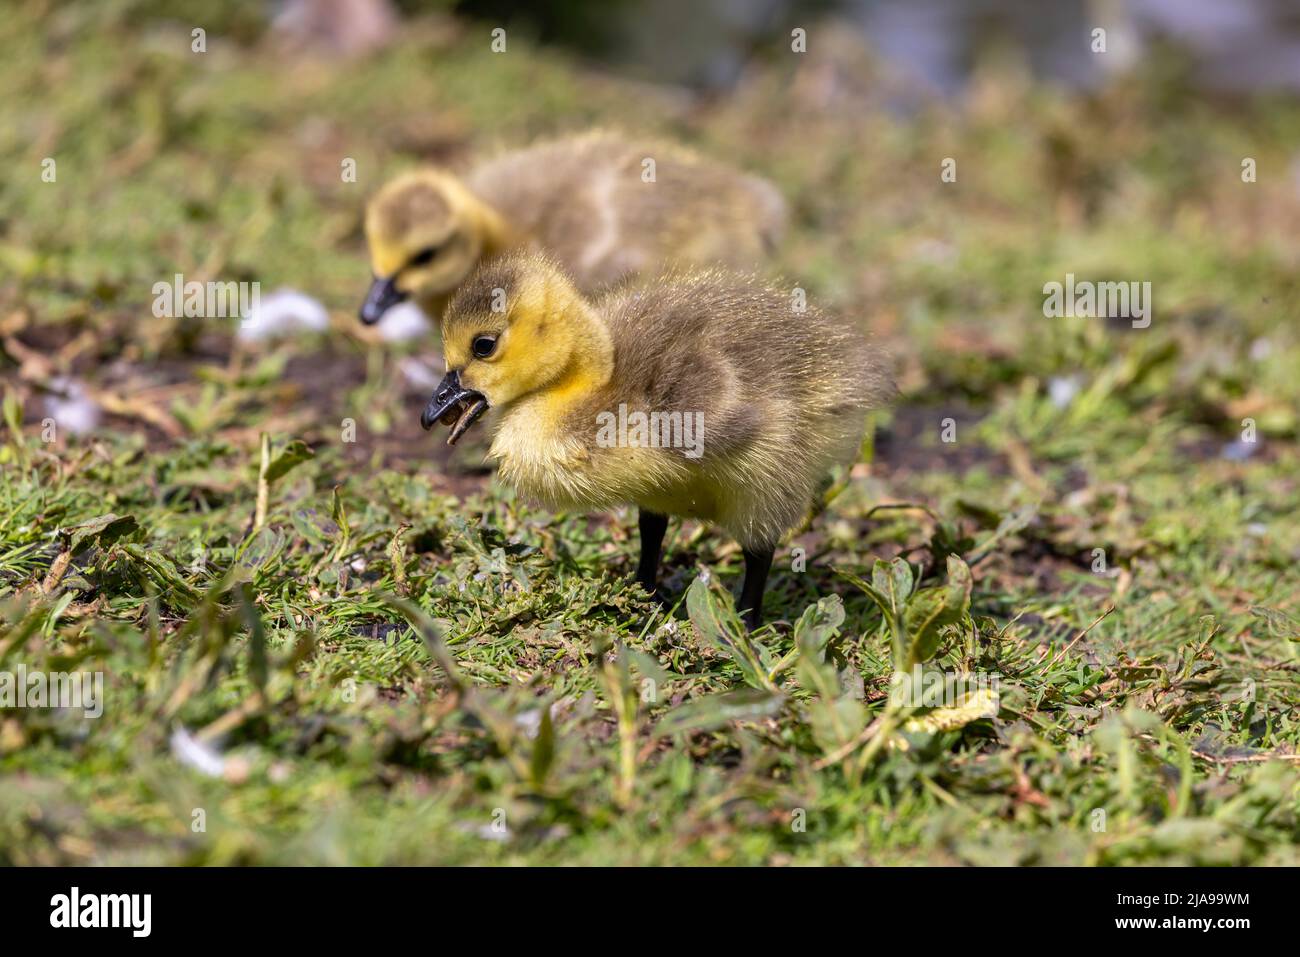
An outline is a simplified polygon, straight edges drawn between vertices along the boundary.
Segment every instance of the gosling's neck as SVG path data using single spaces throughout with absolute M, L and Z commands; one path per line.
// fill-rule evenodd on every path
M 482 243 L 481 260 L 489 259 L 521 246 L 525 240 L 523 233 L 512 225 L 492 206 L 474 196 L 470 212 L 476 222 L 476 227 Z
M 522 445 L 527 457 L 535 457 L 540 447 L 562 436 L 567 414 L 578 404 L 598 394 L 612 379 L 614 368 L 614 345 L 608 326 L 602 317 L 575 292 L 547 290 L 547 320 L 561 326 L 573 345 L 568 359 L 545 384 L 501 409 L 501 431 L 492 451 L 495 457 L 503 458 L 515 455 Z
M 574 402 L 592 396 L 609 383 L 614 372 L 614 346 L 609 328 L 603 317 L 578 294 L 566 286 L 562 289 L 548 289 L 547 312 L 555 323 L 566 325 L 573 345 L 569 362 L 549 387 L 540 391 L 542 399 L 556 410 L 566 408 Z
M 488 204 L 467 192 L 463 199 L 467 215 L 480 242 L 479 262 L 490 259 L 523 245 L 524 235 L 509 224 L 504 217 Z M 417 304 L 430 319 L 437 323 L 440 319 L 455 290 L 424 294 L 417 298 Z

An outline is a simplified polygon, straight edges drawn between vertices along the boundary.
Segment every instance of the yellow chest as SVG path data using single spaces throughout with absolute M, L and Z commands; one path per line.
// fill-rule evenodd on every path
M 709 515 L 714 497 L 689 475 L 677 456 L 660 449 L 618 446 L 602 447 L 595 441 L 598 426 L 592 421 L 589 433 L 574 434 L 574 419 L 552 405 L 534 401 L 507 410 L 499 422 L 490 453 L 499 465 L 500 475 L 525 497 L 553 509 L 598 510 L 626 504 L 640 505 L 676 515 Z
M 561 428 L 561 412 L 550 404 L 534 400 L 527 400 L 504 412 L 498 425 L 489 455 L 498 462 L 500 474 L 524 496 L 551 508 L 562 509 L 586 507 L 598 487 L 597 464 L 582 437 L 568 434 Z

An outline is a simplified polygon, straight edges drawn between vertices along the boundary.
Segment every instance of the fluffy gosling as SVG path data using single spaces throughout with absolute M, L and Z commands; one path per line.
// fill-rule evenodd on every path
M 461 179 L 444 170 L 428 169 L 406 174 L 385 185 L 368 205 L 364 224 L 375 278 L 359 314 L 365 324 L 375 324 L 392 305 L 409 298 L 436 320 L 450 295 L 479 262 L 525 245 L 547 251 L 567 269 L 582 291 L 592 291 L 620 279 L 668 263 L 754 266 L 775 247 L 785 223 L 785 203 L 770 183 L 707 160 L 678 147 L 628 140 L 604 131 L 540 143 L 484 162 Z
M 858 332 L 810 306 L 792 318 L 791 296 L 752 277 L 714 268 L 667 273 L 640 285 L 627 284 L 588 299 L 557 263 L 533 252 L 501 257 L 481 267 L 450 300 L 441 323 L 448 372 L 421 417 L 426 430 L 438 421 L 450 426 L 453 445 L 489 406 L 498 412 L 491 450 L 501 475 L 526 498 L 554 510 L 603 510 L 622 505 L 637 505 L 642 546 L 636 579 L 653 595 L 668 516 L 692 517 L 717 525 L 741 543 L 746 566 L 740 604 L 750 628 L 759 626 L 763 593 L 775 546 L 805 515 L 830 466 L 853 459 L 864 432 L 866 412 L 888 397 L 892 385 L 881 358 Z

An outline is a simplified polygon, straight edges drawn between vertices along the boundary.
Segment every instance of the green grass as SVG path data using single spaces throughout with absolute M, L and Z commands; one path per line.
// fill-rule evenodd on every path
M 102 671 L 108 696 L 102 718 L 46 709 L 0 708 L 0 863 L 1042 863 L 1297 863 L 1300 799 L 1297 636 L 1300 362 L 1294 234 L 1300 203 L 1286 166 L 1300 146 L 1300 107 L 1289 101 L 1216 102 L 1179 88 L 1163 60 L 1086 101 L 1030 84 L 1012 69 L 984 68 L 967 103 L 905 117 L 891 111 L 866 55 L 827 41 L 798 61 L 778 41 L 734 96 L 694 108 L 511 39 L 508 55 L 490 54 L 485 27 L 428 20 L 379 57 L 345 65 L 272 53 L 251 4 L 206 22 L 210 52 L 191 54 L 185 3 L 169 21 L 130 1 L 71 7 L 24 2 L 0 27 L 0 371 L 6 395 L 0 481 L 0 670 Z M 741 557 L 722 535 L 674 523 L 664 572 L 673 608 L 658 609 L 627 581 L 637 555 L 633 516 L 553 515 L 530 508 L 480 469 L 482 444 L 447 455 L 415 426 L 423 400 L 399 372 L 408 351 L 367 341 L 352 316 L 369 278 L 359 228 L 363 198 L 391 173 L 427 158 L 459 160 L 483 147 L 632 117 L 638 131 L 679 139 L 773 178 L 790 197 L 796 221 L 774 270 L 871 330 L 896 359 L 902 396 L 878 421 L 874 450 L 811 530 L 777 552 L 764 629 L 746 639 L 730 616 Z M 151 286 L 178 273 L 308 290 L 332 310 L 331 334 L 236 349 L 229 322 L 154 318 Z M 1156 314 L 1148 330 L 1042 316 L 1042 285 L 1066 274 L 1153 282 Z M 931 671 L 997 676 L 997 714 L 925 717 L 890 702 L 890 673 L 915 661 Z M 93 437 L 42 439 L 45 394 L 63 374 L 83 376 L 114 413 Z M 224 770 L 210 777 L 178 761 L 172 737 L 182 729 L 219 750 Z M 1224 456 L 1249 417 L 1258 431 L 1245 459 Z M 1258 159 L 1259 183 L 1240 182 L 1241 157 Z M 1063 378 L 1079 388 L 1063 407 L 1049 392 Z M 958 183 L 939 182 L 945 156 L 958 159 Z M 359 182 L 341 182 L 341 158 L 357 159 Z M 43 158 L 57 160 L 57 182 L 41 182 Z

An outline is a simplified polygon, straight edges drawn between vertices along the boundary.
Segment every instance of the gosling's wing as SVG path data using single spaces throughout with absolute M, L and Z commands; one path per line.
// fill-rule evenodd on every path
M 766 365 L 784 350 L 762 346 L 764 322 L 754 314 L 763 304 L 749 301 L 726 283 L 738 279 L 720 271 L 692 275 L 675 271 L 617 287 L 597 300 L 596 307 L 605 315 L 615 341 L 615 371 L 610 393 L 629 397 L 629 407 L 668 414 L 680 413 L 701 424 L 705 435 L 703 464 L 731 457 L 770 441 L 794 399 L 784 395 Z
M 861 429 L 866 411 L 885 399 L 889 382 L 882 360 L 850 322 L 821 311 L 790 290 L 768 284 L 754 276 L 713 269 L 670 273 L 613 290 L 597 302 L 615 334 L 617 372 L 651 409 L 703 411 L 710 452 L 729 457 L 760 446 L 767 456 L 786 446 L 797 460 L 801 448 L 824 444 L 820 440 Z
M 642 182 L 645 171 L 640 165 L 619 178 L 618 206 L 624 256 L 636 271 L 644 271 L 665 260 L 688 266 L 722 265 L 744 270 L 758 265 L 773 252 L 783 235 L 787 216 L 785 203 L 776 187 L 765 180 L 684 151 L 666 149 L 657 154 L 651 182 Z

